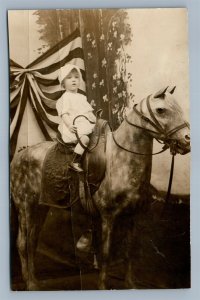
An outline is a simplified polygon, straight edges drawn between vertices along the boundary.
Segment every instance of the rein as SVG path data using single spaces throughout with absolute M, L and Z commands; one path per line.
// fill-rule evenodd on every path
M 82 142 L 77 132 L 76 131 L 75 135 L 78 141 L 78 142 L 81 146 L 81 147 L 89 152 L 92 152 L 97 146 L 99 142 L 100 137 L 100 133 L 98 136 L 96 144 L 91 148 L 86 147 Z M 91 124 L 95 124 L 95 122 L 91 122 L 85 115 L 79 115 L 75 117 L 73 121 L 73 125 L 75 125 L 75 121 L 80 117 L 83 117 L 91 123 Z
M 162 150 L 159 151 L 154 153 L 142 153 L 133 151 L 125 148 L 116 141 L 118 140 L 116 140 L 114 135 L 112 131 L 112 137 L 116 145 L 123 150 L 125 150 L 127 152 L 138 155 L 145 156 L 152 156 L 165 152 L 169 147 L 168 145 L 164 145 L 162 149 Z

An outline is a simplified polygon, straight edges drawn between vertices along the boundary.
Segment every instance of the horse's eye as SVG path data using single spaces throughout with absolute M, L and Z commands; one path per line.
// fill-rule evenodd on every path
M 165 112 L 165 108 L 157 108 L 156 111 L 158 114 L 163 114 Z

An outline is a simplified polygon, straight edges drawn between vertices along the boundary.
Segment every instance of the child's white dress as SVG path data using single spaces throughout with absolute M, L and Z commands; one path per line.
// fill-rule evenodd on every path
M 59 98 L 56 104 L 56 108 L 60 117 L 66 113 L 68 114 L 69 119 L 72 125 L 75 117 L 79 115 L 83 115 L 89 118 L 89 114 L 88 113 L 93 111 L 93 109 L 91 105 L 87 102 L 87 98 L 83 95 L 78 93 L 74 93 L 66 91 L 62 96 L 63 97 Z M 81 117 L 76 120 L 75 125 L 77 128 L 77 132 L 79 136 L 85 135 L 89 135 L 93 130 L 95 124 L 91 124 L 88 120 L 83 117 L 81 119 Z M 70 131 L 61 118 L 61 121 L 59 125 L 58 129 L 61 134 L 62 138 L 65 143 L 77 142 L 77 139 L 75 134 Z

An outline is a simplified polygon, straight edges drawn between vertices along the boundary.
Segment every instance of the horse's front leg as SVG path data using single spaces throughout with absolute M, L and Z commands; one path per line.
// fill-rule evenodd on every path
M 108 268 L 109 262 L 109 258 L 111 242 L 111 236 L 113 228 L 114 218 L 109 215 L 105 215 L 107 216 L 102 216 L 102 251 L 101 260 L 102 258 L 101 265 L 101 270 L 99 278 L 99 289 L 104 290 L 106 289 L 106 283 Z

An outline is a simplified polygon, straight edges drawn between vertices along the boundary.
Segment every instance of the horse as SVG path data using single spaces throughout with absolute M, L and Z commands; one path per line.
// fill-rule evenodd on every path
M 148 201 L 152 166 L 152 162 L 153 148 L 153 138 L 164 143 L 165 149 L 170 148 L 171 152 L 183 155 L 190 151 L 190 132 L 189 125 L 185 120 L 183 116 L 183 111 L 175 99 L 174 94 L 175 87 L 167 87 L 145 98 L 135 105 L 125 114 L 124 119 L 120 126 L 113 132 L 108 130 L 106 136 L 106 147 L 105 152 L 106 166 L 105 175 L 101 182 L 99 187 L 92 197 L 101 219 L 102 234 L 101 247 L 101 265 L 99 277 L 99 289 L 106 289 L 109 261 L 110 247 L 112 239 L 113 227 L 116 219 L 124 210 L 129 209 L 132 213 L 133 224 L 138 211 Z M 44 142 L 29 147 L 16 154 L 11 162 L 10 175 L 10 182 L 11 194 L 16 208 L 18 212 L 19 228 L 17 241 L 17 245 L 21 263 L 23 277 L 27 285 L 27 290 L 36 290 L 38 285 L 34 272 L 34 257 L 38 236 L 38 222 L 39 198 L 41 190 L 42 168 L 46 153 L 53 144 L 53 142 Z M 125 283 L 128 288 L 136 288 L 134 272 L 133 271 L 134 263 L 132 255 L 132 244 L 134 225 L 126 231 L 128 241 L 125 251 L 125 260 L 127 265 L 125 279 Z

